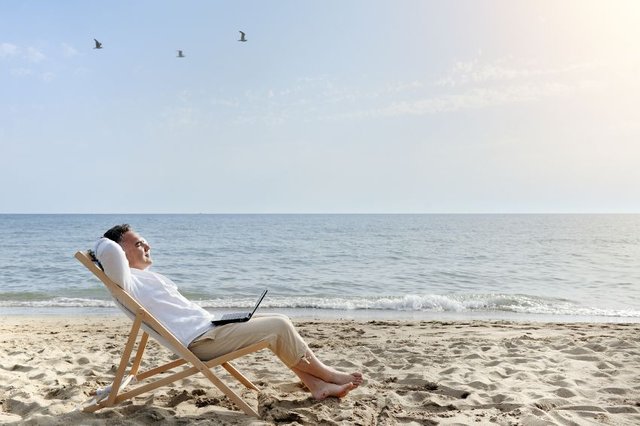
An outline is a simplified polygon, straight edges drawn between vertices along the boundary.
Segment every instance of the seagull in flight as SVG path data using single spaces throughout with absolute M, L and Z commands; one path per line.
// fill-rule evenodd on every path
M 184 55 L 182 50 L 177 50 L 177 57 L 179 58 L 183 58 L 186 56 Z
M 95 45 L 94 49 L 102 49 L 102 43 L 98 41 L 98 40 L 94 38 Z
M 245 33 L 243 31 L 239 31 L 240 33 L 240 39 L 238 41 L 242 42 L 246 42 L 247 40 L 245 36 Z

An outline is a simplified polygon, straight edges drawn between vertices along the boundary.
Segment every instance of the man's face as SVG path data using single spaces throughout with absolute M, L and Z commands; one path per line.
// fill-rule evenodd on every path
M 150 254 L 150 247 L 148 243 L 134 231 L 127 231 L 122 237 L 120 244 L 126 255 L 130 268 L 133 268 L 143 270 L 151 266 L 152 262 Z

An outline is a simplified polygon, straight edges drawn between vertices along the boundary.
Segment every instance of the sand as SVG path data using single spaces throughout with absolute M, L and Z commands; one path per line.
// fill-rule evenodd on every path
M 222 424 L 233 425 L 294 424 L 429 425 L 433 424 L 566 425 L 640 425 L 640 324 L 541 323 L 474 321 L 443 322 L 437 321 L 294 321 L 317 355 L 328 364 L 346 370 L 361 370 L 365 376 L 366 382 L 343 399 L 313 400 L 290 371 L 268 350 L 245 357 L 235 365 L 261 388 L 260 394 L 232 385 L 261 413 L 262 419 L 250 418 L 239 411 L 215 388 L 197 375 L 115 407 L 92 413 L 77 410 L 97 387 L 111 382 L 130 324 L 124 316 L 80 318 L 3 316 L 0 325 L 0 423 L 82 425 L 124 424 Z M 145 364 L 166 360 L 171 354 L 153 342 L 145 353 Z

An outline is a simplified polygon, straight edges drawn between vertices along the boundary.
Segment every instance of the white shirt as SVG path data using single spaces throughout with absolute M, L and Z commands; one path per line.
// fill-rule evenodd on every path
M 212 315 L 204 309 L 181 295 L 175 283 L 163 275 L 146 270 L 130 268 L 124 251 L 120 245 L 109 239 L 103 237 L 96 242 L 94 251 L 106 274 L 109 278 L 121 287 L 170 331 L 183 344 L 187 346 L 196 338 L 213 327 L 211 323 Z

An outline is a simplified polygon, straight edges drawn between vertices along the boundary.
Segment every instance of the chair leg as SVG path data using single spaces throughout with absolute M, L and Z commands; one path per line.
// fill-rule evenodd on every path
M 248 415 L 258 418 L 260 417 L 259 413 L 252 408 L 238 395 L 218 378 L 212 371 L 205 367 L 199 371 L 203 374 L 229 398 L 233 402 L 243 411 Z
M 106 403 L 106 406 L 110 406 L 114 404 L 117 395 L 127 366 L 130 360 L 131 353 L 137 337 L 142 321 L 142 317 L 141 313 L 138 313 L 132 327 L 118 368 L 116 374 L 109 396 Z
M 130 370 L 129 374 L 135 377 L 136 376 L 141 363 L 142 357 L 147 344 L 149 335 L 145 332 L 143 332 L 142 336 L 138 345 L 138 346 L 134 362 Z
M 233 366 L 230 362 L 222 363 L 222 367 L 230 373 L 234 377 L 248 388 L 252 390 L 259 391 L 259 389 L 249 380 Z

